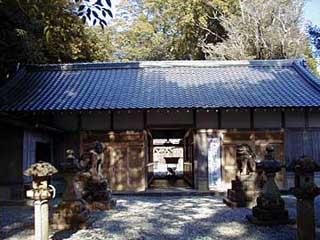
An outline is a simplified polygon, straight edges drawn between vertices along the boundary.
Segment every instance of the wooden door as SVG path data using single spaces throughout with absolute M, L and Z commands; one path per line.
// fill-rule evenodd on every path
M 82 133 L 81 144 L 83 153 L 90 151 L 94 146 L 94 142 L 98 140 L 105 144 L 105 152 L 104 171 L 113 191 L 140 191 L 145 190 L 145 176 L 145 138 L 143 132 L 135 132 L 131 133 L 123 132 L 117 133 L 111 132 L 106 134 L 104 133 L 89 133 Z
M 235 179 L 236 173 L 236 168 L 237 170 L 236 163 L 236 144 L 224 144 L 222 148 L 223 163 L 222 174 L 223 181 L 228 183 L 232 181 L 231 180 Z
M 128 190 L 135 191 L 141 191 L 145 190 L 145 171 L 144 150 L 143 146 L 137 145 L 136 146 L 132 146 L 128 147 Z
M 109 182 L 111 186 L 112 190 L 118 191 L 122 191 L 127 190 L 128 186 L 128 171 L 127 173 L 128 167 L 127 168 L 128 157 L 127 148 L 117 144 L 118 145 L 112 145 L 107 147 L 107 161 L 105 161 L 109 164 L 106 164 L 108 175 Z

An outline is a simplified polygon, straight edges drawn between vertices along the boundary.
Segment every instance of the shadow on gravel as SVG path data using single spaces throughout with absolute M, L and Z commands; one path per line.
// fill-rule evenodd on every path
M 222 198 L 216 197 L 124 197 L 118 198 L 118 203 L 115 209 L 107 211 L 99 211 L 93 212 L 90 216 L 94 221 L 90 227 L 86 230 L 76 231 L 61 231 L 54 234 L 52 239 L 56 240 L 60 240 L 68 238 L 73 239 L 112 239 L 149 240 L 164 239 L 168 240 L 179 239 L 189 240 L 202 239 L 219 239 L 228 240 L 234 239 L 285 240 L 292 240 L 296 239 L 296 231 L 295 226 L 285 226 L 263 227 L 251 224 L 246 220 L 246 215 L 251 213 L 251 210 L 247 208 L 230 208 L 222 203 Z M 0 234 L 0 239 L 14 235 L 29 228 L 33 229 L 33 214 L 32 209 L 19 218 L 15 218 L 11 221 L 2 222 Z M 30 219 L 29 226 L 21 226 L 10 232 L 3 234 L 2 229 L 7 228 L 22 219 L 26 214 Z M 290 217 L 295 218 L 296 216 L 295 207 L 296 201 L 294 197 L 290 196 L 284 196 L 287 205 L 289 210 Z M 316 215 L 317 233 L 317 240 L 320 240 L 320 230 L 319 226 L 320 210 L 320 197 L 318 197 L 315 211 Z M 4 209 L 0 209 L 0 219 L 3 220 Z
M 33 229 L 33 208 L 31 207 L 19 206 L 1 206 L 0 209 L 0 239 L 3 239 L 8 238 L 17 234 L 18 234 L 23 231 L 28 230 L 32 231 Z

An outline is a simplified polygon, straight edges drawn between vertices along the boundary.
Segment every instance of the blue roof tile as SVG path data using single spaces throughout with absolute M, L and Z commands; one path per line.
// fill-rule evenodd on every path
M 99 63 L 51 65 L 33 65 L 25 66 L 7 85 L 0 89 L 0 111 L 30 111 L 53 110 L 78 110 L 111 109 L 184 108 L 262 107 L 320 107 L 320 81 L 305 68 L 300 60 L 271 60 L 267 61 L 171 61 L 124 63 Z

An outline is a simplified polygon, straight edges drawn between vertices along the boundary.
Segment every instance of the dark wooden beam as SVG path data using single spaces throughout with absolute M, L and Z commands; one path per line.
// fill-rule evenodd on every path
M 77 128 L 78 126 L 78 131 L 81 131 L 82 129 L 82 117 L 81 113 L 78 113 L 77 115 L 78 121 L 78 125 Z
M 221 121 L 221 109 L 218 109 L 217 115 L 218 119 L 218 129 L 221 129 L 222 124 Z
M 110 110 L 110 130 L 113 131 L 114 129 L 114 111 L 112 110 Z
M 143 110 L 143 128 L 146 129 L 147 129 L 147 114 L 146 110 Z
M 253 130 L 254 130 L 255 126 L 254 115 L 254 109 L 252 108 L 250 108 L 250 129 Z
M 286 121 L 285 114 L 285 110 L 282 109 L 281 112 L 281 128 L 284 128 L 282 129 L 286 128 Z
M 193 123 L 195 130 L 197 127 L 197 111 L 195 108 L 193 111 Z
M 37 122 L 35 123 L 32 121 L 24 119 L 16 119 L 7 115 L 3 114 L 0 114 L 0 122 L 8 124 L 13 126 L 22 128 L 27 129 L 39 129 L 46 130 L 59 133 L 65 132 L 64 131 L 58 128 L 50 126 L 46 124 L 38 123 Z
M 309 126 L 309 113 L 310 109 L 309 108 L 305 108 L 304 111 L 305 126 L 305 128 L 308 128 Z

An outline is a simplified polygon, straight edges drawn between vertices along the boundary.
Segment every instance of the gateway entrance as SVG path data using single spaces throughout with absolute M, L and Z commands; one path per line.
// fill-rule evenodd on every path
M 154 130 L 149 132 L 149 158 L 147 176 L 148 174 L 148 189 L 153 190 L 171 190 L 176 191 L 189 190 L 193 188 L 193 154 L 190 154 L 192 144 L 188 139 L 191 131 L 185 130 Z

